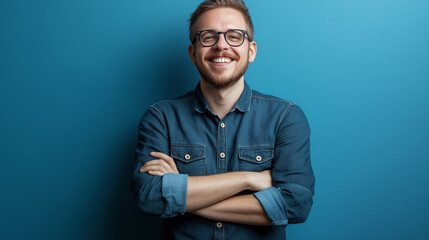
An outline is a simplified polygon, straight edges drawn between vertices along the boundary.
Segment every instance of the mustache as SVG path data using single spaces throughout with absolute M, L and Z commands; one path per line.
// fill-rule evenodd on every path
M 238 56 L 234 54 L 226 52 L 220 52 L 218 53 L 208 54 L 205 59 L 208 60 L 209 60 L 216 57 L 226 57 L 230 58 L 234 60 L 237 60 L 238 58 Z

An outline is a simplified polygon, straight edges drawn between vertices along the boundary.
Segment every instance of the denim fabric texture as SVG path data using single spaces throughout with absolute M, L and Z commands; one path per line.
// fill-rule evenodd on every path
M 211 111 L 202 94 L 199 83 L 194 90 L 177 99 L 159 102 L 151 106 L 143 116 L 139 126 L 139 138 L 133 170 L 133 182 L 132 187 L 138 206 L 143 213 L 162 216 L 162 228 L 161 239 L 285 239 L 285 229 L 287 224 L 305 222 L 311 208 L 315 181 L 310 159 L 310 129 L 305 115 L 296 104 L 251 90 L 245 82 L 245 87 L 239 99 L 232 110 L 222 120 Z M 253 226 L 227 222 L 218 223 L 192 214 L 185 213 L 188 176 L 210 175 L 234 171 L 261 171 L 272 169 L 273 187 L 257 192 L 246 192 L 254 195 L 260 202 L 273 226 Z M 139 169 L 144 163 L 153 159 L 149 154 L 154 151 L 163 152 L 174 158 L 179 174 L 168 173 L 163 176 L 153 176 L 146 173 L 139 173 Z

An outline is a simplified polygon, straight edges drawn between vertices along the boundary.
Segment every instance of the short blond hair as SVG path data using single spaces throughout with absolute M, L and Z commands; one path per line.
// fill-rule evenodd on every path
M 196 31 L 195 31 L 194 27 L 195 23 L 201 14 L 207 11 L 214 9 L 223 7 L 236 9 L 242 13 L 248 26 L 247 30 L 249 35 L 249 40 L 253 42 L 253 37 L 254 31 L 253 24 L 249 12 L 248 8 L 242 0 L 206 0 L 201 3 L 191 15 L 189 21 L 189 36 L 191 41 Z

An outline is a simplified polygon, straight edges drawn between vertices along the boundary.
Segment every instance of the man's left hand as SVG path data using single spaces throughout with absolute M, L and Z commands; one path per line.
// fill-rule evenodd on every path
M 167 173 L 174 173 L 178 174 L 179 173 L 173 158 L 161 152 L 152 152 L 149 154 L 153 157 L 157 158 L 157 159 L 146 162 L 140 169 L 140 173 L 146 172 L 151 175 L 155 175 L 162 176 Z

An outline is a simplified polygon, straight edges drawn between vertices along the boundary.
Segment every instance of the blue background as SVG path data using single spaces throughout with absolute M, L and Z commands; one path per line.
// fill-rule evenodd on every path
M 140 215 L 130 192 L 130 168 L 137 139 L 137 128 L 140 117 L 151 103 L 180 95 L 193 88 L 200 77 L 187 56 L 188 36 L 186 20 L 197 5 L 198 1 L 97 1 L 93 0 L 67 1 L 42 0 L 38 1 L 0 1 L 0 14 L 0 239 L 154 239 L 159 229 L 157 217 Z M 429 239 L 428 219 L 429 215 L 429 49 L 429 0 L 387 0 L 265 1 L 247 0 L 255 26 L 258 51 L 256 61 L 250 65 L 246 78 L 251 88 L 296 102 L 305 111 L 312 129 L 312 160 L 317 181 L 313 209 L 306 223 L 287 226 L 288 239 Z

